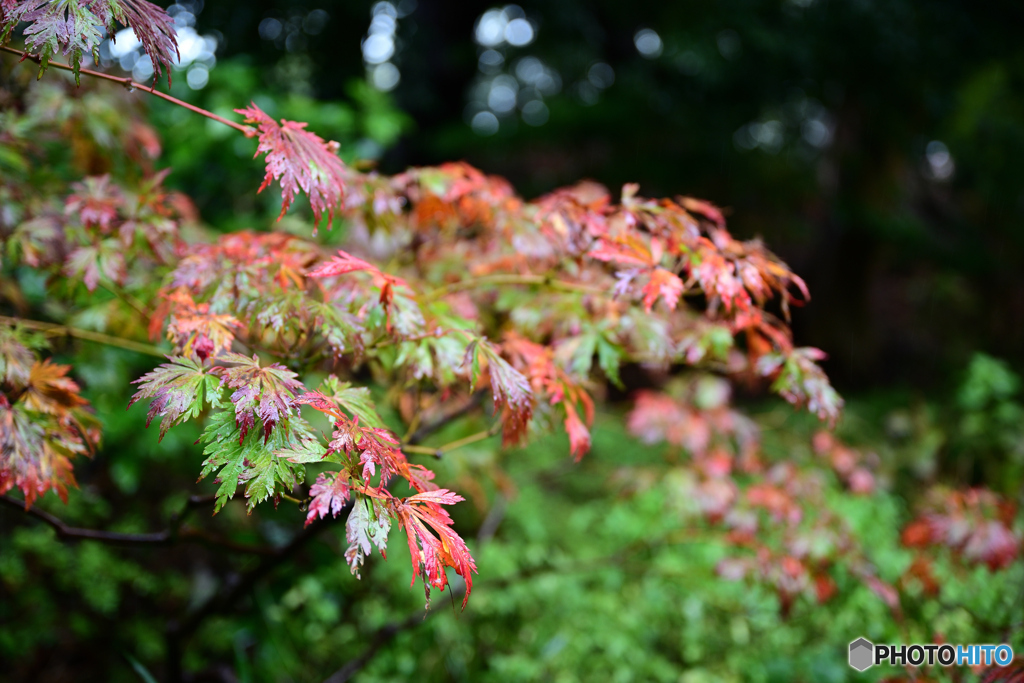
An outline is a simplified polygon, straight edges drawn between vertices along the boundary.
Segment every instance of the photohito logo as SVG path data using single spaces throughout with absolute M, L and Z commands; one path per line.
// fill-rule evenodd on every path
M 849 665 L 861 673 L 873 665 L 885 663 L 896 665 L 908 665 L 919 666 L 923 664 L 932 665 L 938 664 L 945 667 L 956 665 L 979 666 L 1008 666 L 1013 659 L 1014 655 L 1012 648 L 1006 644 L 995 645 L 987 644 L 958 645 L 944 644 L 916 644 L 908 645 L 874 644 L 861 636 L 849 644 Z

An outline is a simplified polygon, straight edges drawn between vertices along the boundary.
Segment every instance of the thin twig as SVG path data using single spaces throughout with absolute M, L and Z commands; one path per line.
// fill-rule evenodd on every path
M 453 441 L 438 447 L 431 447 L 415 445 L 404 445 L 403 450 L 413 453 L 429 455 L 433 455 L 440 459 L 444 455 L 452 451 L 462 447 L 494 436 L 501 431 L 502 426 L 500 420 L 489 428 Z
M 155 346 L 101 333 L 58 324 L 12 317 L 0 316 L 0 324 L 5 324 L 13 326 L 18 325 L 57 336 L 67 336 L 103 344 L 139 353 L 162 358 L 166 357 L 166 353 Z
M 403 440 L 402 448 L 406 448 L 411 444 L 418 444 L 425 438 L 450 423 L 477 408 L 482 402 L 486 392 L 478 391 L 469 398 L 466 402 L 434 419 L 419 426 L 408 439 Z M 430 454 L 435 453 L 432 449 Z
M 250 592 L 257 582 L 278 566 L 292 558 L 297 550 L 334 522 L 333 516 L 321 519 L 316 519 L 296 535 L 289 543 L 264 556 L 254 568 L 244 574 L 236 576 L 226 585 L 224 590 L 216 593 L 195 609 L 188 612 L 181 620 L 169 622 L 165 635 L 167 644 L 167 680 L 171 683 L 178 683 L 183 680 L 182 660 L 185 642 L 202 624 L 210 616 L 228 611 L 241 599 Z M 344 518 L 353 504 L 349 502 L 338 514 Z
M 201 108 L 183 101 L 165 93 L 158 91 L 153 87 L 144 85 L 133 81 L 129 78 L 121 78 L 104 73 L 80 67 L 77 72 L 93 77 L 117 83 L 125 87 L 131 91 L 137 89 L 148 93 L 240 131 L 248 137 L 254 136 L 256 132 L 252 127 L 237 123 Z M 32 61 L 41 65 L 41 56 L 6 46 L 0 46 L 0 51 L 18 55 L 24 60 Z M 67 71 L 74 72 L 74 68 L 70 65 L 55 61 L 49 61 L 48 66 Z

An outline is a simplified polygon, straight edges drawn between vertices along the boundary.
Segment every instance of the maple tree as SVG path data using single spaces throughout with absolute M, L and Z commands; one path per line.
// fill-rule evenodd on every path
M 669 447 L 667 474 L 692 510 L 728 539 L 735 552 L 716 566 L 720 577 L 768 585 L 786 614 L 801 597 L 822 604 L 838 594 L 837 574 L 847 572 L 900 615 L 902 586 L 881 579 L 861 539 L 825 504 L 828 475 L 849 495 L 871 495 L 878 485 L 871 459 L 822 430 L 812 441 L 817 463 L 764 462 L 758 427 L 731 403 L 732 386 L 771 391 L 834 427 L 844 405 L 820 367 L 824 352 L 795 345 L 789 325 L 791 309 L 810 300 L 805 283 L 758 240 L 738 240 L 729 233 L 723 210 L 694 197 L 645 198 L 637 185 L 626 185 L 617 196 L 590 180 L 528 201 L 518 196 L 508 182 L 459 161 L 388 176 L 343 164 L 336 143 L 325 141 L 297 121 L 275 121 L 254 104 L 236 110 L 244 124 L 199 111 L 255 139 L 255 156 L 265 156 L 262 190 L 277 182 L 284 216 L 301 193 L 308 198 L 315 227 L 309 237 L 282 232 L 239 232 L 217 236 L 188 229 L 189 201 L 164 187 L 166 172 L 143 172 L 136 182 L 121 182 L 111 174 L 88 175 L 48 196 L 28 183 L 6 189 L 26 209 L 3 238 L 6 259 L 59 283 L 70 302 L 79 291 L 108 293 L 106 334 L 19 317 L 0 318 L 0 493 L 18 489 L 26 511 L 49 490 L 65 498 L 74 483 L 73 458 L 91 454 L 101 438 L 98 424 L 65 366 L 40 357 L 46 334 L 69 334 L 167 358 L 138 379 L 128 407 L 148 401 L 145 426 L 159 420 L 157 440 L 182 423 L 198 423 L 204 461 L 197 477 L 217 483 L 211 510 L 218 513 L 241 491 L 249 511 L 262 503 L 304 505 L 307 527 L 346 515 L 344 556 L 356 576 L 375 549 L 385 555 L 393 526 L 407 536 L 414 585 L 421 578 L 429 607 L 432 589 L 449 589 L 448 567 L 464 581 L 463 610 L 468 603 L 478 565 L 447 509 L 465 500 L 411 456 L 439 455 L 500 434 L 503 448 L 522 446 L 546 433 L 565 434 L 565 454 L 578 462 L 591 450 L 598 406 L 610 387 L 628 388 L 633 396 L 626 427 L 641 442 Z M 168 15 L 144 0 L 1 0 L 0 27 L 6 42 L 21 21 L 26 49 L 2 48 L 48 67 L 95 75 L 80 64 L 116 22 L 134 29 L 158 74 L 173 63 L 176 47 Z M 902 580 L 932 586 L 931 551 L 946 545 L 961 560 L 1001 571 L 1017 559 L 1021 547 L 1012 504 L 989 490 L 935 491 L 920 518 L 906 526 L 902 541 L 920 555 Z M 422 445 L 427 436 L 465 416 L 488 419 L 486 428 L 442 446 Z M 341 218 L 349 229 L 343 246 L 313 239 L 325 214 L 327 228 Z M 157 156 L 135 128 L 134 164 Z M 624 367 L 647 370 L 650 387 L 627 386 Z M 3 142 L 27 151 L 29 132 L 11 128 Z M 638 478 L 626 487 L 633 494 L 652 484 Z

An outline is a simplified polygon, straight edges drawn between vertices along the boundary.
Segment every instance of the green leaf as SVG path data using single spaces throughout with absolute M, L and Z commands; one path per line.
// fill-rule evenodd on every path
M 592 330 L 586 334 L 577 337 L 577 342 L 570 361 L 570 371 L 578 377 L 586 378 L 589 374 L 593 359 L 598 343 L 600 337 L 600 333 Z
M 609 381 L 617 387 L 622 388 L 624 387 L 619 375 L 619 369 L 624 352 L 620 346 L 610 341 L 605 335 L 600 335 L 597 340 L 597 349 L 599 366 L 605 374 Z
M 291 417 L 279 423 L 265 440 L 260 430 L 250 430 L 243 438 L 232 411 L 220 411 L 212 416 L 206 429 L 199 440 L 205 444 L 204 453 L 207 457 L 203 464 L 200 480 L 217 471 L 217 480 L 221 484 L 216 493 L 215 513 L 234 496 L 238 486 L 244 483 L 248 509 L 274 495 L 278 490 L 289 491 L 304 478 L 304 470 L 300 464 L 291 462 L 281 454 L 299 447 L 303 442 L 315 439 L 312 430 L 300 417 Z
M 365 387 L 356 387 L 347 382 L 341 382 L 336 376 L 330 375 L 321 386 L 320 391 L 327 397 L 334 400 L 339 406 L 359 419 L 360 423 L 364 426 L 377 428 L 385 426 L 384 422 L 377 412 L 369 390 Z

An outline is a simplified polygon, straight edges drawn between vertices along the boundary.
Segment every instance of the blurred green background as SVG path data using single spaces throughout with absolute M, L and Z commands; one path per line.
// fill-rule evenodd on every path
M 223 115 L 254 101 L 273 116 L 305 121 L 321 136 L 341 142 L 342 156 L 390 172 L 459 158 L 508 178 L 528 198 L 587 176 L 612 188 L 639 181 L 642 195 L 695 195 L 727 208 L 731 231 L 744 238 L 760 237 L 807 281 L 814 299 L 794 316 L 796 342 L 828 351 L 826 370 L 850 404 L 838 434 L 861 451 L 877 454 L 882 487 L 869 497 L 848 496 L 831 480 L 827 500 L 867 542 L 881 578 L 896 582 L 913 559 L 898 538 L 926 484 L 984 485 L 1022 503 L 1024 440 L 1019 373 L 1024 364 L 1024 10 L 1020 3 L 887 0 L 724 0 L 717 2 L 448 3 L 408 0 L 393 3 L 200 0 L 171 8 L 189 46 L 171 92 Z M 594 452 L 576 467 L 557 438 L 515 453 L 483 441 L 430 466 L 471 500 L 454 513 L 482 568 L 469 607 L 461 613 L 435 594 L 436 611 L 423 621 L 420 589 L 409 590 L 404 547 L 368 563 L 359 582 L 346 571 L 340 524 L 270 573 L 235 608 L 206 620 L 184 654 L 195 681 L 319 681 L 380 642 L 356 680 L 493 681 L 877 681 L 895 671 L 857 675 L 845 665 L 845 645 L 860 634 L 877 641 L 1009 642 L 1023 652 L 1024 565 L 995 574 L 947 558 L 935 566 L 940 595 L 919 594 L 898 620 L 876 595 L 850 578 L 824 606 L 802 600 L 785 616 L 770 588 L 723 580 L 714 571 L 729 545 L 690 509 L 682 483 L 659 474 L 667 451 L 640 445 L 619 426 L 625 405 L 611 402 L 595 433 Z M 259 561 L 203 548 L 130 549 L 57 541 L 51 530 L 5 508 L 0 513 L 0 679 L 43 681 L 162 679 L 166 626 L 182 607 L 199 604 Z M 43 506 L 76 525 L 130 531 L 158 529 L 194 487 L 201 456 L 185 426 L 162 441 L 141 429 L 141 408 L 125 413 L 128 383 L 150 368 L 150 359 L 81 344 L 58 349 L 58 359 L 71 361 L 106 429 L 103 453 L 75 466 L 81 486 L 66 508 L 48 499 Z M 156 166 L 173 168 L 167 183 L 192 197 L 203 223 L 218 231 L 273 228 L 280 201 L 273 191 L 253 193 L 263 174 L 251 140 L 159 101 L 142 101 L 164 147 Z M 767 458 L 809 463 L 815 421 L 755 396 L 738 397 L 763 429 Z M 303 521 L 295 506 L 246 515 L 230 505 L 207 526 L 247 541 L 284 545 Z M 127 39 L 103 50 L 104 68 L 146 79 L 145 65 Z M 278 226 L 308 234 L 309 217 L 297 208 Z M 46 289 L 21 272 L 21 286 L 43 300 Z M 2 56 L 0 77 L 13 78 L 15 58 Z M 464 424 L 437 444 L 481 428 Z M 412 619 L 394 638 L 380 628 Z M 947 680 L 975 680 L 962 671 Z

